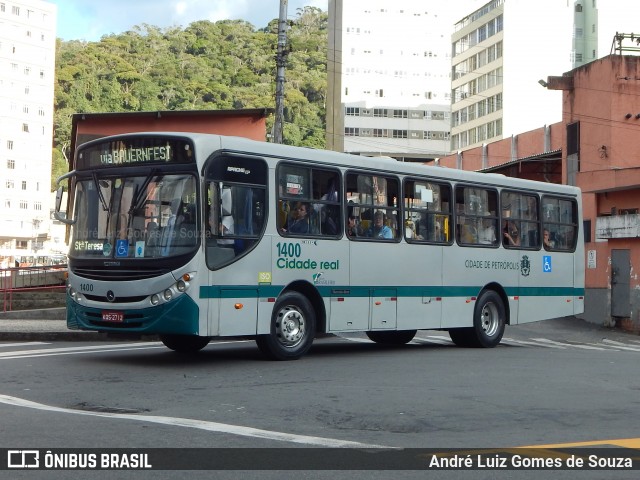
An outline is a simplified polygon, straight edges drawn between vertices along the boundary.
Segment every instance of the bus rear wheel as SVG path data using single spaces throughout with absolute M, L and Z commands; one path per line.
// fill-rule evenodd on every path
M 404 330 L 402 331 L 369 331 L 365 333 L 370 340 L 380 344 L 393 345 L 402 345 L 411 341 L 417 332 L 416 330 Z
M 209 337 L 204 337 L 192 335 L 187 335 L 167 334 L 165 335 L 160 335 L 160 339 L 166 347 L 179 353 L 195 353 L 201 350 L 209 343 L 210 339 Z
M 271 332 L 266 335 L 259 335 L 256 339 L 256 343 L 263 354 L 272 360 L 296 360 L 303 356 L 311 347 L 315 334 L 315 312 L 309 300 L 303 295 L 297 292 L 289 291 L 279 297 L 274 306 L 271 323 Z
M 484 290 L 477 300 L 474 309 L 474 326 L 469 328 L 451 329 L 449 333 L 452 340 L 457 346 L 472 347 L 493 348 L 499 344 L 504 334 L 506 322 L 506 312 L 504 304 L 501 297 L 494 291 L 490 290 Z

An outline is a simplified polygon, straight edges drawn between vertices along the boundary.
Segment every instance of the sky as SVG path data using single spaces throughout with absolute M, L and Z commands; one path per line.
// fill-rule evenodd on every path
M 131 30 L 133 26 L 147 24 L 163 28 L 175 26 L 185 27 L 193 21 L 202 20 L 216 21 L 226 19 L 239 19 L 248 21 L 257 28 L 265 28 L 270 21 L 279 18 L 280 0 L 47 0 L 57 6 L 57 37 L 67 41 L 72 40 L 98 41 L 102 36 Z M 287 16 L 292 19 L 296 18 L 297 9 L 306 6 L 318 7 L 327 12 L 328 0 L 288 0 Z

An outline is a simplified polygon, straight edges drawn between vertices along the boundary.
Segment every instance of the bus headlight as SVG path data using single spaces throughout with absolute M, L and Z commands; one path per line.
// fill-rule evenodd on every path
M 170 301 L 173 295 L 172 291 L 170 289 L 166 289 L 163 293 L 164 300 L 166 301 Z
M 77 294 L 76 290 L 72 287 L 70 286 L 68 290 L 69 296 L 74 300 L 78 299 L 77 298 Z
M 150 301 L 153 306 L 159 305 L 158 304 L 160 300 L 158 295 L 157 294 L 153 294 L 151 297 Z
M 179 280 L 176 284 L 176 287 L 178 291 L 182 293 L 183 292 L 187 289 L 187 285 L 183 280 Z

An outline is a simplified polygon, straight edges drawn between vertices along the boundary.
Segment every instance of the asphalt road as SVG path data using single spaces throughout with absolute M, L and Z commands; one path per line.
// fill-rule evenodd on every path
M 156 342 L 0 341 L 0 388 L 1 448 L 46 449 L 175 448 L 274 448 L 273 464 L 305 462 L 304 448 L 371 450 L 380 447 L 387 449 L 492 449 L 498 452 L 517 447 L 597 446 L 640 449 L 637 411 L 640 404 L 640 380 L 636 373 L 640 355 L 640 337 L 594 327 L 575 320 L 565 319 L 509 328 L 501 345 L 493 350 L 455 348 L 443 332 L 421 331 L 410 345 L 387 348 L 369 342 L 362 334 L 318 339 L 309 354 L 297 362 L 265 362 L 252 341 L 213 342 L 196 356 L 179 356 Z M 248 472 L 216 471 L 215 478 L 503 478 L 576 478 L 576 471 L 475 470 L 437 471 L 330 471 L 337 457 L 327 449 L 327 466 L 293 472 L 263 472 L 249 469 L 252 461 L 262 461 L 257 456 L 246 458 Z M 578 472 L 581 478 L 637 478 L 639 471 L 597 471 Z M 135 478 L 178 478 L 182 473 L 169 471 L 118 473 Z M 28 478 L 68 478 L 72 472 L 32 472 Z M 111 472 L 76 472 L 84 478 L 123 478 Z M 211 472 L 193 472 L 193 478 L 211 478 Z

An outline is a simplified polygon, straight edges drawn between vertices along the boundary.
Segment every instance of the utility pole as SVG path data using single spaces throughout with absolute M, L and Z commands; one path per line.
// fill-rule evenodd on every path
M 278 38 L 276 60 L 277 69 L 276 78 L 276 109 L 275 116 L 273 142 L 279 144 L 283 143 L 284 106 L 284 93 L 285 71 L 286 58 L 288 54 L 286 46 L 287 14 L 287 6 L 288 0 L 280 0 L 280 9 L 278 27 Z

